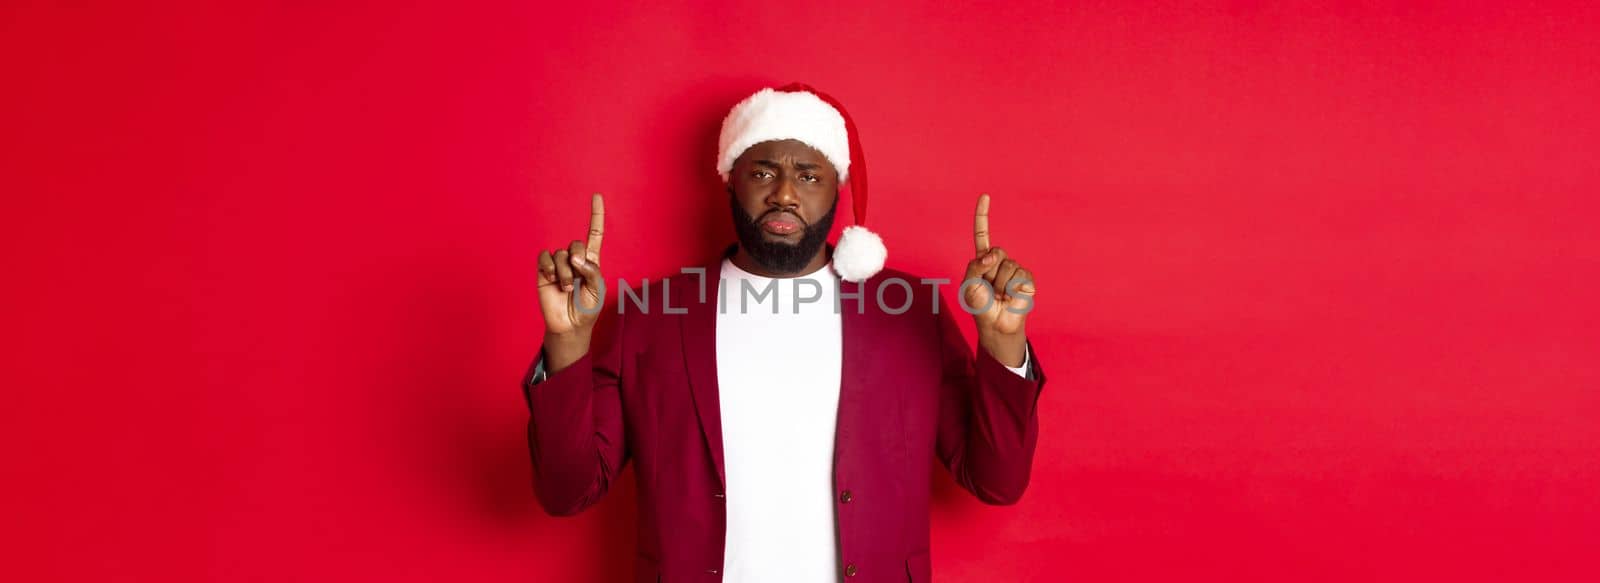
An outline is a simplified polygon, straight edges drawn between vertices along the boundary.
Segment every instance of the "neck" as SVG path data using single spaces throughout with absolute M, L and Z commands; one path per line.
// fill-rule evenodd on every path
M 798 271 L 790 273 L 784 273 L 771 271 L 760 265 L 741 245 L 731 259 L 734 265 L 747 272 L 764 277 L 775 278 L 791 278 L 806 274 L 813 273 L 827 264 L 828 258 L 829 245 L 824 244 L 807 264 Z

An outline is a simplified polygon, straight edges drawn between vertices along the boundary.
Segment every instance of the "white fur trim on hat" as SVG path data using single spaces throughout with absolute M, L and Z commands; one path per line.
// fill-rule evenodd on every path
M 844 119 L 839 112 L 814 94 L 802 91 L 780 92 L 769 88 L 759 91 L 738 104 L 729 112 L 722 125 L 719 141 L 717 169 L 723 181 L 727 182 L 734 162 L 744 151 L 761 142 L 788 139 L 798 140 L 821 152 L 837 170 L 840 181 L 847 180 L 850 161 L 848 135 Z
M 831 262 L 835 271 L 844 280 L 859 283 L 877 274 L 884 267 L 887 255 L 886 248 L 880 236 L 864 227 L 854 225 L 843 228 Z

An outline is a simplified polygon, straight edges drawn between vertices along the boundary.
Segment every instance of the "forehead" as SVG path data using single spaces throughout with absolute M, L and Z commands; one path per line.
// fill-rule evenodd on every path
M 751 163 L 762 160 L 786 165 L 795 164 L 818 165 L 834 171 L 833 166 L 821 152 L 799 140 L 787 139 L 761 142 L 751 147 L 741 154 L 736 163 Z

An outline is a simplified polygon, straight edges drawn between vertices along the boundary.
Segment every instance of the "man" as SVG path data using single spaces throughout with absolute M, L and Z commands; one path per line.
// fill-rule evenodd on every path
M 884 245 L 864 227 L 867 193 L 860 139 L 838 102 L 801 84 L 759 92 L 737 105 L 724 121 L 718 164 L 727 188 L 738 243 L 698 273 L 667 279 L 669 304 L 653 311 L 620 306 L 615 339 L 594 355 L 589 344 L 605 293 L 600 267 L 604 205 L 595 194 L 588 238 L 539 255 L 539 296 L 547 333 L 525 388 L 531 414 L 528 435 L 539 501 L 553 515 L 572 515 L 597 502 L 630 459 L 637 462 L 639 529 L 636 581 L 830 582 L 930 580 L 929 538 L 930 456 L 939 459 L 961 486 L 988 504 L 1015 504 L 1027 486 L 1038 432 L 1036 405 L 1045 377 L 1025 338 L 1025 324 L 1035 293 L 1032 273 L 989 242 L 987 194 L 978 199 L 974 230 L 975 256 L 967 265 L 959 298 L 976 323 L 980 347 L 975 355 L 959 331 L 955 313 L 934 293 L 912 293 L 926 280 L 882 268 Z M 826 244 L 843 182 L 848 181 L 857 224 L 846 228 L 837 247 Z

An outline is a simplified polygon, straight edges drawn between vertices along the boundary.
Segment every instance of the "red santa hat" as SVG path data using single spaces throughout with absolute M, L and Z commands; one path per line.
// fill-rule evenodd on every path
M 841 181 L 849 185 L 855 224 L 844 228 L 834 250 L 832 266 L 842 279 L 853 282 L 865 281 L 883 269 L 887 252 L 881 237 L 865 228 L 868 194 L 866 168 L 858 133 L 848 114 L 837 100 L 804 84 L 795 83 L 776 89 L 762 89 L 739 103 L 729 112 L 722 125 L 718 153 L 718 172 L 726 183 L 735 160 L 748 148 L 765 141 L 792 139 L 802 142 L 822 153 L 837 170 Z

